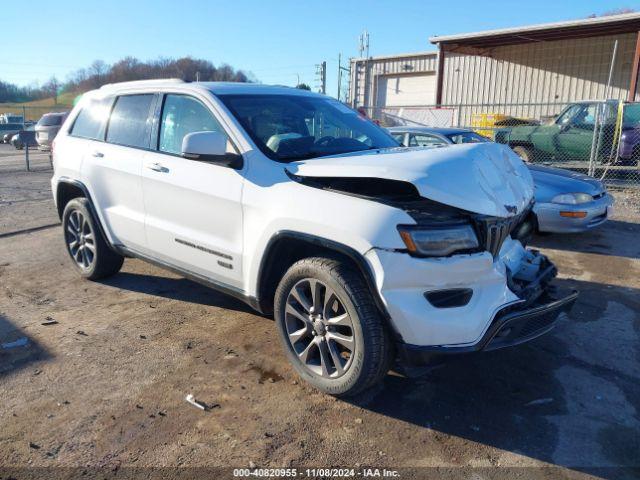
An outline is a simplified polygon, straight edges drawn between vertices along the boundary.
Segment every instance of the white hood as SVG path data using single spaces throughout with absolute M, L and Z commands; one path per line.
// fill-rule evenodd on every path
M 445 204 L 469 211 L 497 217 L 510 217 L 523 211 L 532 200 L 534 191 L 531 175 L 520 159 L 508 146 L 492 143 L 478 143 L 434 148 L 397 148 L 378 151 L 374 150 L 294 162 L 287 166 L 287 170 L 295 175 L 313 177 L 351 177 L 380 178 L 406 181 L 415 185 L 421 196 Z

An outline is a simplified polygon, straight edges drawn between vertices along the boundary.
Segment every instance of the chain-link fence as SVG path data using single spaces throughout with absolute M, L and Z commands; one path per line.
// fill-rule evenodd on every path
M 17 170 L 24 170 L 31 171 L 51 168 L 51 161 L 49 151 L 51 142 L 56 131 L 55 126 L 56 122 L 41 121 L 43 128 L 38 129 L 38 122 L 46 113 L 62 113 L 70 111 L 73 106 L 60 104 L 51 106 L 41 105 L 0 104 L 0 172 L 7 172 Z M 48 120 L 57 116 L 48 116 Z
M 4 120 L 4 116 L 11 117 L 7 119 L 14 121 L 8 123 L 15 123 L 15 121 L 26 124 L 27 128 L 30 125 L 35 124 L 45 113 L 56 113 L 67 112 L 71 110 L 72 106 L 67 104 L 45 105 L 36 105 L 10 104 L 4 103 L 6 104 L 0 104 L 0 124 L 2 124 Z
M 612 101 L 591 101 L 568 103 L 469 104 L 430 106 L 376 107 L 365 109 L 368 115 L 384 127 L 403 126 L 442 128 L 465 128 L 494 141 L 508 145 L 526 161 L 581 172 L 602 180 L 611 185 L 640 186 L 640 104 Z M 433 136 L 416 134 L 407 140 L 414 146 L 433 144 Z M 457 137 L 461 141 L 472 141 L 473 136 Z

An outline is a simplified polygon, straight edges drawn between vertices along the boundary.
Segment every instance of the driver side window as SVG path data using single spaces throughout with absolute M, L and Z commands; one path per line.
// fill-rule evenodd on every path
M 208 108 L 195 98 L 183 95 L 176 95 L 170 94 L 166 95 L 162 111 L 158 149 L 162 152 L 174 154 L 180 154 L 182 150 L 182 142 L 184 137 L 190 133 L 206 131 L 224 132 L 220 125 Z
M 573 105 L 558 117 L 557 124 L 561 126 L 569 125 L 575 123 L 574 119 L 578 113 L 583 109 L 583 105 Z

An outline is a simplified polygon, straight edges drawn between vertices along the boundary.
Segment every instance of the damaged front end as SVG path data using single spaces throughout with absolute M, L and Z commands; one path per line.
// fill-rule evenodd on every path
M 395 226 L 406 248 L 373 248 L 364 255 L 375 273 L 376 282 L 396 336 L 399 355 L 404 364 L 417 365 L 426 363 L 443 354 L 485 351 L 520 344 L 544 334 L 553 328 L 561 312 L 569 310 L 577 297 L 577 292 L 558 289 L 551 283 L 558 271 L 545 256 L 534 250 L 525 248 L 535 229 L 532 182 L 525 167 L 508 152 L 497 149 L 495 145 L 402 154 L 391 153 L 378 156 L 375 165 L 364 158 L 301 163 L 286 170 L 292 180 L 311 187 L 357 197 L 391 206 L 404 212 L 414 221 Z
M 405 365 L 421 365 L 432 362 L 444 354 L 488 351 L 520 344 L 529 341 L 547 333 L 554 328 L 560 314 L 570 310 L 578 295 L 577 291 L 560 288 L 552 283 L 557 274 L 557 269 L 551 261 L 537 250 L 524 248 L 534 231 L 535 221 L 531 212 L 533 204 L 530 204 L 524 211 L 509 218 L 500 218 L 459 211 L 459 215 L 465 218 L 473 225 L 480 244 L 479 249 L 491 254 L 496 269 L 503 268 L 505 281 L 509 292 L 517 299 L 498 309 L 492 317 L 481 337 L 474 342 L 463 344 L 429 345 L 416 345 L 402 341 L 398 342 L 399 356 Z M 412 216 L 419 222 L 425 222 L 424 212 L 414 212 Z

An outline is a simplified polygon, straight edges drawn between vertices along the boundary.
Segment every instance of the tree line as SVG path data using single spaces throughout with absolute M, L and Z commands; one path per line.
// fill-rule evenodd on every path
M 89 67 L 78 70 L 72 73 L 65 82 L 60 82 L 54 76 L 42 85 L 21 87 L 7 82 L 0 81 L 0 103 L 22 102 L 53 97 L 60 93 L 69 92 L 80 93 L 100 87 L 105 84 L 127 81 L 157 78 L 178 78 L 188 81 L 220 81 L 243 82 L 254 81 L 249 74 L 225 64 L 218 66 L 207 60 L 188 57 L 176 59 L 163 58 L 149 61 L 142 61 L 133 57 L 126 57 L 111 65 L 99 60 L 93 62 Z

